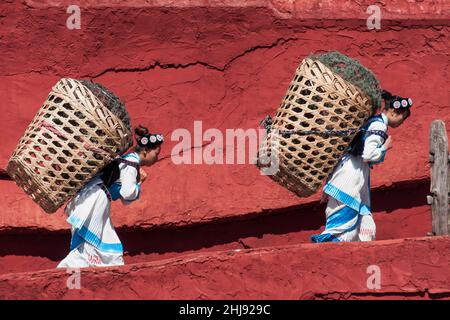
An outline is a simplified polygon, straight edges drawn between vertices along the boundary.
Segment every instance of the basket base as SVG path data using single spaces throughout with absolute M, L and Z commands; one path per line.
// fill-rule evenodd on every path
M 21 162 L 16 159 L 11 159 L 8 163 L 6 170 L 9 176 L 14 180 L 16 184 L 28 194 L 33 200 L 36 203 L 47 213 L 51 214 L 56 212 L 61 205 L 57 205 L 51 202 L 45 194 L 33 192 L 37 190 L 42 190 L 38 183 L 32 179 L 28 178 L 29 179 L 23 178 L 32 176 L 26 172 L 29 170 Z
M 309 186 L 305 184 L 299 179 L 295 178 L 292 174 L 286 171 L 281 167 L 277 174 L 268 176 L 273 180 L 295 194 L 300 197 L 308 197 L 316 193 L 318 190 L 311 190 Z
M 292 172 L 288 172 L 285 168 L 279 167 L 278 171 L 274 174 L 267 176 L 279 184 L 295 194 L 300 197 L 308 197 L 316 193 L 318 189 L 312 190 L 310 186 L 304 183 L 298 178 L 293 175 Z M 260 164 L 259 159 L 260 152 L 259 151 L 257 157 L 256 166 L 261 170 L 264 166 Z

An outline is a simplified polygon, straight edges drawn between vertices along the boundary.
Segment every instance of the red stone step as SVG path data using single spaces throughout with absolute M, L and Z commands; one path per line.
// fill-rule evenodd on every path
M 188 255 L 170 259 L 112 268 L 95 268 L 82 270 L 80 274 L 80 289 L 69 289 L 67 284 L 71 275 L 64 270 L 53 270 L 15 274 L 0 275 L 0 298 L 13 299 L 193 299 L 409 299 L 450 299 L 450 274 L 447 269 L 450 264 L 450 237 L 435 237 L 392 240 L 361 243 L 302 244 L 246 250 L 241 249 Z
M 317 203 L 306 206 L 287 209 L 269 214 L 257 215 L 246 219 L 238 218 L 193 226 L 147 229 L 138 227 L 131 229 L 118 228 L 118 233 L 125 250 L 125 260 L 126 264 L 154 261 L 192 253 L 202 253 L 211 251 L 278 246 L 310 242 L 310 235 L 322 232 L 324 223 L 324 205 Z M 425 236 L 431 229 L 431 216 L 430 207 L 425 204 L 425 195 L 429 188 L 428 183 L 423 183 L 416 186 L 375 192 L 373 196 L 374 208 L 374 217 L 377 227 L 377 240 Z M 8 245 L 0 247 L 0 274 L 40 270 L 54 268 L 68 252 L 70 232 L 51 232 L 44 230 L 37 231 L 16 228 L 7 232 L 0 233 L 0 242 Z
M 373 171 L 373 187 L 388 186 L 398 182 L 426 179 L 429 175 L 428 160 L 428 126 L 437 117 L 449 122 L 450 113 L 444 111 L 449 104 L 446 90 L 436 90 L 435 83 L 446 84 L 447 48 L 443 40 L 447 35 L 449 1 L 441 0 L 418 5 L 397 0 L 393 6 L 381 4 L 383 32 L 368 32 L 366 24 L 368 4 L 347 1 L 343 11 L 339 1 L 286 2 L 282 1 L 199 1 L 195 6 L 186 1 L 163 0 L 147 3 L 140 1 L 105 1 L 99 6 L 94 0 L 82 5 L 82 21 L 90 21 L 89 27 L 73 30 L 64 29 L 65 19 L 69 16 L 61 6 L 49 1 L 0 2 L 0 11 L 4 13 L 0 35 L 6 45 L 0 63 L 0 113 L 2 117 L 0 159 L 0 168 L 4 168 L 20 138 L 52 87 L 61 76 L 92 78 L 126 99 L 127 108 L 134 124 L 142 123 L 162 132 L 168 137 L 162 149 L 161 160 L 149 170 L 149 178 L 142 187 L 142 200 L 128 207 L 117 206 L 112 209 L 116 225 L 131 228 L 200 223 L 311 203 L 318 198 L 300 199 L 264 176 L 253 165 L 174 165 L 170 158 L 173 148 L 178 142 L 169 138 L 176 129 L 185 128 L 192 131 L 194 121 L 203 120 L 203 129 L 216 128 L 222 130 L 256 128 L 260 120 L 276 110 L 299 63 L 309 53 L 331 49 L 339 50 L 360 61 L 375 72 L 384 88 L 413 97 L 415 104 L 412 116 L 399 128 L 391 131 L 396 146 L 388 153 L 385 163 Z M 18 227 L 64 230 L 68 227 L 60 215 L 47 216 L 19 189 L 9 182 L 0 180 L 0 230 Z M 155 22 L 170 21 L 170 28 L 154 28 Z M 53 32 L 57 26 L 61 30 L 56 38 Z M 110 33 L 103 33 L 106 24 Z M 112 33 L 120 40 L 111 39 Z

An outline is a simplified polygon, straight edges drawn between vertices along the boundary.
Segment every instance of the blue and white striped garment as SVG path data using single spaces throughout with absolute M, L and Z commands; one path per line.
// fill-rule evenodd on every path
M 65 209 L 68 216 L 67 221 L 71 226 L 72 236 L 69 254 L 57 267 L 86 267 L 92 264 L 97 265 L 119 265 L 123 264 L 123 247 L 110 218 L 110 202 L 105 192 L 102 187 L 103 182 L 100 176 L 95 176 L 91 181 L 84 186 L 70 202 Z M 119 186 L 118 192 L 123 201 L 129 203 L 139 198 L 140 186 L 137 180 L 137 169 L 131 166 L 121 163 L 119 166 L 120 171 Z M 139 163 L 139 157 L 135 152 L 124 156 L 125 159 Z
M 334 242 L 343 241 L 342 234 L 347 236 L 345 240 L 350 241 L 355 237 L 349 234 L 355 232 L 359 226 L 361 214 L 360 216 L 357 211 L 349 207 L 344 205 L 339 208 L 332 213 L 327 217 L 325 231 L 321 234 L 311 236 L 313 242 Z
M 364 138 L 364 150 L 362 156 L 357 156 L 347 153 L 336 167 L 329 180 L 325 186 L 323 191 L 330 197 L 328 203 L 326 212 L 327 220 L 325 231 L 321 234 L 312 236 L 312 242 L 343 241 L 353 241 L 359 238 L 362 242 L 365 239 L 374 239 L 375 225 L 371 216 L 370 189 L 370 167 L 375 164 L 382 163 L 385 157 L 386 151 L 383 145 L 384 141 L 379 135 L 365 133 Z M 372 117 L 366 124 L 363 129 L 370 130 L 387 131 L 387 117 L 383 114 Z M 360 236 L 360 230 L 365 230 L 369 237 Z
M 73 250 L 83 242 L 87 242 L 101 251 L 112 253 L 122 253 L 123 249 L 122 245 L 115 231 L 110 218 L 110 202 L 101 186 L 103 182 L 99 177 L 95 177 L 89 184 L 84 187 L 80 191 L 67 207 L 68 221 L 72 228 L 72 237 L 70 250 Z

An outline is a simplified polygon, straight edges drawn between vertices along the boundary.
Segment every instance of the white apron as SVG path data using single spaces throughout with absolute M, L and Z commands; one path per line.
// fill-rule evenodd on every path
M 71 227 L 72 236 L 70 248 L 70 252 L 65 259 L 60 262 L 57 268 L 79 268 L 97 266 L 111 266 L 124 265 L 123 254 L 123 248 L 119 238 L 115 230 L 110 217 L 110 202 L 103 187 L 103 180 L 96 175 L 90 182 L 86 184 L 68 204 L 65 211 L 68 216 L 67 220 Z M 120 163 L 119 167 L 120 171 L 120 177 L 117 182 L 123 184 L 116 184 L 112 191 L 118 194 L 123 203 L 127 205 L 138 199 L 140 192 L 140 184 L 136 181 L 137 177 L 137 169 L 129 165 Z M 128 160 L 139 163 L 139 157 L 135 152 L 122 157 Z
M 60 262 L 57 268 L 78 268 L 94 266 L 104 266 L 123 265 L 123 248 L 112 224 L 110 216 L 110 202 L 105 192 L 100 186 L 104 183 L 98 176 L 91 181 L 81 190 L 68 205 L 65 212 L 69 215 L 67 220 L 71 225 L 72 236 L 71 243 L 70 252 L 66 258 Z
M 312 236 L 312 242 L 345 241 L 366 241 L 375 240 L 376 227 L 371 213 L 370 192 L 370 170 L 372 165 L 383 162 L 386 152 L 384 145 L 384 139 L 378 135 L 366 133 L 364 139 L 364 150 L 361 156 L 346 154 L 338 164 L 324 188 L 324 192 L 329 196 L 326 212 L 327 221 L 325 230 L 322 234 Z M 370 119 L 365 127 L 366 130 L 387 131 L 387 117 L 383 114 Z

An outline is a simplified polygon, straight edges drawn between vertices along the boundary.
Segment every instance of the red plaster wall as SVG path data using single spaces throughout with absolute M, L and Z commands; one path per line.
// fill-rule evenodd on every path
M 65 25 L 68 15 L 65 10 L 72 1 L 6 1 L 0 2 L 0 110 L 1 124 L 0 173 L 25 129 L 53 86 L 61 77 L 88 78 L 102 83 L 124 99 L 134 124 L 142 123 L 170 138 L 172 131 L 180 127 L 192 130 L 194 121 L 203 120 L 203 129 L 254 128 L 268 114 L 274 114 L 299 62 L 310 53 L 337 50 L 357 59 L 376 73 L 384 88 L 414 99 L 413 115 L 404 126 L 391 131 L 395 148 L 389 152 L 386 161 L 373 171 L 372 186 L 379 191 L 400 188 L 406 183 L 422 183 L 429 178 L 428 151 L 428 133 L 430 122 L 437 118 L 445 120 L 449 129 L 449 46 L 450 6 L 448 1 L 288 1 L 168 1 L 81 1 L 82 30 L 68 30 Z M 252 165 L 174 165 L 170 159 L 171 150 L 176 143 L 167 139 L 159 162 L 148 170 L 149 176 L 143 187 L 141 200 L 127 207 L 114 204 L 112 214 L 115 226 L 124 230 L 176 227 L 299 208 L 316 202 L 320 194 L 305 199 L 298 198 L 263 175 Z M 0 179 L 0 232 L 46 232 L 67 231 L 68 227 L 61 212 L 48 216 L 12 182 Z M 413 201 L 419 216 L 409 227 L 410 233 L 396 227 L 403 217 L 385 217 L 388 237 L 419 236 L 429 224 L 429 216 L 422 215 L 425 199 L 421 194 L 414 200 L 406 193 L 399 199 L 392 198 L 387 191 L 381 204 Z M 38 295 L 22 290 L 11 296 L 6 295 L 11 285 L 22 286 L 28 274 L 14 278 L 0 278 L 0 293 L 10 297 L 103 297 L 102 288 L 76 295 L 50 290 L 48 294 Z M 155 295 L 138 283 L 142 278 L 155 282 L 158 274 L 146 267 L 137 273 L 123 278 L 139 287 L 136 291 L 143 297 L 201 297 L 200 293 L 177 292 L 171 296 L 165 291 Z M 309 292 L 327 284 L 317 276 L 311 286 L 295 281 L 302 289 L 293 289 L 283 297 L 328 297 L 328 292 L 313 294 Z M 377 3 L 382 9 L 381 31 L 370 31 L 366 29 L 367 7 Z M 401 271 L 417 249 L 422 260 L 432 253 L 420 250 L 442 245 L 440 241 L 411 242 L 411 254 L 402 258 Z M 223 297 L 258 297 L 256 292 L 246 292 L 237 287 L 229 289 Z M 448 279 L 430 267 L 426 275 L 449 288 Z M 360 257 L 367 262 L 374 249 L 389 255 L 388 244 L 375 245 Z M 48 279 L 63 279 L 60 273 L 44 272 L 39 274 L 38 288 Z M 364 292 L 358 287 L 351 286 L 332 297 L 354 297 L 347 292 Z M 119 297 L 135 297 L 118 285 L 113 288 Z M 427 297 L 427 285 L 422 284 L 412 295 Z M 269 297 L 268 291 L 278 287 L 274 284 L 271 288 L 257 287 L 262 297 Z M 338 252 L 344 256 L 358 247 L 353 245 Z M 173 272 L 189 272 L 184 266 L 170 267 Z M 225 289 L 229 279 L 225 277 L 219 280 Z M 209 270 L 220 270 L 219 264 L 211 264 Z M 327 286 L 339 286 L 343 283 L 330 281 Z M 393 292 L 404 293 L 401 283 Z M 271 253 L 270 262 L 282 257 Z M 107 279 L 110 274 L 102 274 L 98 279 Z M 236 269 L 248 262 L 236 262 Z M 401 249 L 403 241 L 393 245 Z M 449 249 L 442 249 L 447 259 Z M 340 267 L 349 269 L 350 263 Z M 206 292 L 207 297 L 218 297 Z M 378 212 L 387 211 L 379 206 Z M 279 277 L 285 277 L 292 269 Z
M 2 117 L 0 159 L 0 168 L 4 168 L 18 140 L 54 84 L 60 77 L 90 78 L 105 84 L 125 100 L 134 124 L 142 123 L 169 136 L 175 128 L 192 129 L 194 120 L 203 120 L 203 128 L 254 128 L 265 115 L 274 113 L 300 61 L 309 53 L 335 49 L 358 59 L 376 73 L 384 88 L 414 98 L 413 117 L 402 127 L 392 131 L 395 145 L 384 164 L 374 170 L 373 186 L 387 186 L 399 181 L 422 179 L 429 176 L 427 148 L 429 123 L 435 118 L 449 120 L 448 70 L 449 66 L 448 42 L 449 10 L 447 1 L 409 3 L 404 0 L 379 4 L 384 12 L 381 31 L 368 31 L 366 27 L 366 4 L 359 5 L 351 1 L 298 1 L 293 5 L 280 1 L 231 1 L 197 2 L 159 1 L 145 5 L 143 1 L 87 2 L 81 6 L 82 30 L 68 30 L 65 25 L 68 15 L 65 11 L 68 1 L 5 1 L 0 6 L 0 44 L 2 55 L 0 62 L 0 113 Z M 150 226 L 199 222 L 307 203 L 312 199 L 300 199 L 262 175 L 251 165 L 174 165 L 169 158 L 174 143 L 169 140 L 164 146 L 160 161 L 149 170 L 150 177 L 144 186 L 142 200 L 126 208 L 122 207 L 113 209 L 115 224 L 130 226 L 138 224 Z M 0 200 L 4 205 L 0 228 L 20 226 L 57 230 L 67 228 L 60 214 L 48 217 L 17 187 L 6 181 L 0 181 Z

